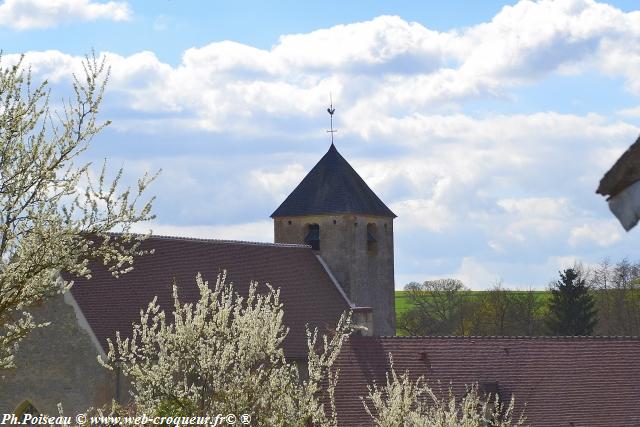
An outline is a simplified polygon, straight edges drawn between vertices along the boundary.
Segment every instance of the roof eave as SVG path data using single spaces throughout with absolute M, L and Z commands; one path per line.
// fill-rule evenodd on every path
M 326 211 L 324 212 L 310 213 L 288 214 L 277 214 L 277 210 L 270 215 L 270 218 L 274 219 L 279 218 L 292 218 L 296 217 L 317 216 L 325 216 L 348 215 L 358 215 L 374 217 L 385 218 L 389 218 L 394 219 L 398 217 L 396 214 L 389 210 L 390 215 L 377 214 L 373 213 L 359 212 L 330 212 Z

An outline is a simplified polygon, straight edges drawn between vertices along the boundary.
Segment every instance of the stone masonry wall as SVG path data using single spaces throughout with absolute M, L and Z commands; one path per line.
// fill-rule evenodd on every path
M 96 358 L 100 351 L 87 331 L 82 315 L 77 316 L 70 295 L 65 299 L 62 295 L 50 300 L 32 311 L 37 321 L 52 321 L 50 326 L 33 331 L 20 345 L 16 360 L 17 369 L 0 372 L 0 413 L 12 413 L 27 399 L 41 414 L 58 415 L 57 404 L 62 403 L 65 415 L 74 415 L 91 407 L 100 406 L 111 401 L 115 393 L 115 377 L 113 373 L 99 365 Z
M 274 219 L 274 239 L 276 243 L 304 243 L 308 224 L 318 224 L 320 228 L 320 248 L 319 253 L 349 297 L 356 305 L 371 307 L 373 312 L 374 335 L 395 335 L 394 259 L 393 238 L 393 218 L 356 215 L 315 215 L 300 217 L 279 217 Z M 367 224 L 374 224 L 377 243 L 370 249 L 367 244 Z

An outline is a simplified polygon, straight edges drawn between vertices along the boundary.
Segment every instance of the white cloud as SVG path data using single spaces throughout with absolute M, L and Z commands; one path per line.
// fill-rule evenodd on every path
M 261 190 L 270 194 L 275 201 L 282 202 L 295 187 L 303 178 L 308 171 L 305 171 L 302 165 L 298 164 L 288 164 L 282 169 L 276 171 L 260 169 L 251 172 L 251 179 L 255 181 L 261 188 Z
M 130 20 L 131 12 L 129 5 L 125 2 L 110 1 L 105 3 L 101 2 L 93 2 L 89 0 L 5 0 L 0 6 L 0 26 L 5 26 L 20 30 L 49 28 L 65 23 L 76 21 L 91 21 L 99 19 L 106 19 L 116 21 Z
M 150 229 L 154 235 L 187 237 L 209 239 L 233 240 L 242 241 L 273 242 L 273 225 L 272 221 L 265 220 L 256 222 L 235 224 L 230 224 L 210 226 L 192 226 L 176 225 L 161 223 L 139 224 L 134 227 L 134 232 L 147 233 Z
M 638 118 L 640 118 L 640 106 L 636 107 L 635 107 L 624 109 L 623 109 L 617 112 L 617 114 L 625 117 Z
M 73 74 L 82 71 L 81 64 L 82 58 L 63 53 L 57 50 L 48 50 L 44 51 L 35 51 L 29 52 L 25 55 L 26 57 L 23 61 L 23 65 L 30 68 L 31 72 L 35 75 L 52 83 L 58 82 L 62 80 L 70 80 Z M 20 60 L 21 54 L 8 54 L 2 57 L 7 64 L 15 64 Z
M 195 126 L 214 131 L 228 129 L 250 135 L 273 132 L 273 120 L 286 118 L 307 120 L 320 114 L 330 91 L 334 93 L 343 132 L 356 132 L 366 137 L 393 119 L 409 120 L 426 109 L 455 109 L 467 99 L 495 98 L 508 99 L 510 89 L 520 84 L 531 84 L 552 74 L 577 73 L 594 69 L 606 74 L 625 78 L 631 91 L 640 91 L 640 12 L 625 13 L 608 5 L 589 0 L 542 0 L 538 2 L 525 1 L 504 8 L 489 22 L 458 30 L 439 32 L 394 16 L 382 16 L 369 21 L 337 26 L 304 34 L 284 35 L 272 49 L 265 50 L 230 41 L 218 42 L 186 50 L 179 65 L 173 66 L 162 62 L 152 53 L 144 52 L 125 57 L 112 54 L 113 86 L 125 94 L 131 108 L 142 111 L 179 111 L 191 117 Z M 59 68 L 41 56 L 27 59 L 40 63 L 40 68 Z M 114 7 L 115 3 L 90 3 L 74 0 L 85 7 Z M 48 56 L 61 56 L 53 51 Z
M 433 231 L 441 231 L 448 226 L 456 227 L 467 221 L 486 227 L 498 218 L 502 220 L 495 233 L 509 232 L 517 240 L 525 240 L 525 235 L 548 234 L 586 214 L 572 205 L 579 193 L 592 194 L 600 177 L 640 130 L 634 126 L 593 115 L 582 116 L 552 113 L 537 113 L 532 115 L 500 115 L 479 119 L 462 115 L 436 116 L 415 115 L 404 119 L 390 119 L 368 134 L 373 142 L 387 141 L 407 146 L 410 154 L 390 159 L 382 158 L 351 161 L 355 167 L 385 200 L 398 196 L 391 206 L 400 216 L 399 222 L 408 227 L 424 227 Z
M 394 203 L 391 206 L 392 211 L 401 218 L 399 225 L 396 229 L 399 232 L 409 232 L 412 227 L 419 228 L 424 228 L 430 231 L 441 232 L 454 221 L 452 215 L 447 206 L 440 204 L 433 200 L 415 199 L 409 199 Z
M 626 240 L 618 229 L 611 228 L 606 204 L 593 193 L 600 177 L 640 131 L 624 119 L 637 116 L 636 108 L 610 116 L 591 113 L 573 114 L 545 111 L 526 113 L 468 113 L 467 102 L 501 99 L 508 108 L 512 90 L 556 75 L 601 73 L 623 79 L 632 95 L 640 93 L 640 12 L 625 13 L 613 7 L 590 0 L 524 1 L 504 8 L 489 22 L 446 32 L 435 31 L 395 16 L 382 16 L 366 22 L 341 25 L 304 34 L 285 35 L 269 50 L 230 41 L 218 42 L 186 50 L 177 66 L 162 62 L 154 52 L 140 52 L 127 56 L 104 52 L 113 70 L 106 102 L 123 117 L 116 121 L 120 137 L 153 133 L 161 138 L 172 131 L 187 152 L 192 135 L 212 143 L 214 160 L 197 158 L 181 159 L 180 154 L 154 160 L 154 168 L 163 167 L 161 199 L 175 217 L 162 219 L 159 233 L 260 240 L 271 240 L 271 222 L 254 220 L 267 217 L 319 158 L 304 152 L 325 135 L 325 107 L 330 90 L 337 107 L 338 149 L 398 216 L 396 234 L 399 249 L 409 247 L 417 235 L 425 239 L 414 263 L 444 270 L 442 275 L 420 272 L 420 277 L 457 274 L 471 285 L 487 286 L 495 282 L 498 271 L 516 275 L 520 269 L 539 276 L 550 268 L 549 260 L 573 252 L 615 248 Z M 59 83 L 78 70 L 81 58 L 56 51 L 29 52 L 25 60 L 37 75 Z M 434 256 L 457 260 L 446 267 L 428 263 Z M 166 225 L 172 222 L 212 225 L 192 227 Z M 231 150 L 242 151 L 242 158 L 229 156 Z M 428 247 L 431 255 L 419 255 Z M 430 241 L 439 239 L 435 250 Z
M 496 203 L 508 213 L 526 217 L 528 216 L 539 217 L 561 217 L 565 216 L 569 213 L 568 202 L 567 198 L 535 197 L 527 197 L 523 198 L 515 198 L 499 199 Z
M 600 220 L 582 224 L 571 229 L 569 240 L 569 244 L 572 246 L 596 244 L 603 247 L 608 247 L 619 241 L 622 237 L 622 232 L 618 223 L 613 220 Z
M 382 72 L 401 73 L 425 72 L 442 66 L 446 57 L 445 45 L 455 36 L 430 30 L 415 22 L 409 23 L 396 16 L 381 16 L 370 21 L 345 25 L 340 25 L 327 29 L 318 30 L 310 33 L 282 36 L 272 51 L 273 55 L 289 67 L 296 69 L 304 68 L 312 71 L 335 70 L 357 74 L 374 71 L 378 73 Z
M 487 269 L 486 264 L 478 261 L 473 257 L 464 257 L 461 262 L 459 269 L 454 275 L 454 277 L 460 280 L 468 287 L 474 289 L 488 289 L 499 282 L 500 278 L 499 276 Z

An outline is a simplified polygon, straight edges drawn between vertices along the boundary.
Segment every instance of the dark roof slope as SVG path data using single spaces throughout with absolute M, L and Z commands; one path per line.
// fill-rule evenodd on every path
M 526 404 L 527 425 L 546 427 L 560 426 L 619 427 L 640 426 L 640 340 L 633 338 L 598 338 L 548 337 L 532 338 L 450 337 L 392 338 L 352 337 L 345 346 L 337 362 L 340 371 L 336 395 L 336 404 L 341 426 L 359 426 L 372 424 L 358 396 L 367 396 L 367 385 L 375 381 L 379 384 L 385 384 L 385 373 L 389 368 L 388 354 L 392 353 L 396 372 L 401 373 L 408 369 L 413 378 L 424 375 L 434 390 L 445 392 L 451 383 L 457 397 L 464 395 L 466 385 L 476 383 L 485 384 L 485 389 L 497 389 L 502 399 L 510 400 L 511 394 L 515 396 L 518 416 Z
M 601 180 L 596 193 L 613 197 L 635 182 L 640 180 L 640 137 L 631 145 L 628 150 L 624 152 L 621 156 Z
M 233 281 L 235 290 L 246 295 L 251 280 L 261 284 L 268 283 L 275 287 L 279 287 L 285 312 L 283 321 L 291 329 L 285 343 L 286 354 L 290 357 L 306 357 L 306 346 L 305 324 L 318 327 L 322 334 L 334 325 L 343 311 L 349 308 L 349 303 L 342 297 L 326 271 L 308 246 L 159 237 L 151 237 L 142 243 L 142 249 L 154 249 L 155 253 L 139 257 L 134 261 L 134 270 L 116 279 L 99 265 L 92 265 L 93 275 L 91 280 L 76 280 L 72 290 L 73 295 L 101 345 L 106 349 L 106 339 L 115 337 L 116 330 L 127 336 L 131 333 L 132 323 L 140 320 L 140 311 L 157 295 L 159 305 L 169 312 L 172 308 L 172 285 L 174 278 L 179 286 L 179 296 L 184 302 L 194 301 L 198 296 L 195 278 L 198 272 L 213 285 L 219 272 L 227 270 L 227 281 Z
M 318 214 L 342 214 L 349 213 L 391 217 L 396 216 L 376 195 L 345 159 L 338 152 L 332 142 L 329 150 L 271 216 L 272 217 L 313 215 Z

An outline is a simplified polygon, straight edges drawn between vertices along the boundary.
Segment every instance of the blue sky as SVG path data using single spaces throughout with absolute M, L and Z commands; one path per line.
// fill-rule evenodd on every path
M 601 176 L 640 133 L 640 15 L 633 1 L 570 0 L 417 2 L 413 1 L 282 2 L 30 0 L 7 0 L 0 4 L 0 44 L 8 64 L 23 52 L 36 77 L 50 80 L 55 100 L 69 94 L 71 73 L 78 71 L 80 58 L 92 49 L 106 57 L 113 70 L 101 116 L 114 122 L 98 139 L 85 158 L 98 163 L 106 157 L 114 170 L 123 165 L 130 183 L 146 171 L 163 170 L 150 191 L 157 196 L 155 222 L 145 226 L 157 233 L 261 241 L 272 241 L 271 213 L 328 148 L 326 104 L 331 90 L 336 105 L 337 147 L 396 214 L 396 286 L 437 277 L 458 277 L 475 290 L 489 287 L 501 280 L 508 286 L 542 288 L 575 259 L 591 265 L 606 256 L 637 258 L 638 229 L 625 234 L 595 190 Z
M 129 3 L 132 13 L 129 19 L 114 26 L 110 21 L 77 21 L 68 23 L 61 28 L 21 32 L 3 30 L 3 34 L 19 51 L 57 49 L 64 46 L 67 53 L 83 54 L 92 48 L 117 52 L 121 54 L 131 54 L 140 50 L 151 49 L 161 60 L 177 65 L 184 50 L 189 47 L 205 45 L 215 41 L 232 40 L 266 50 L 276 43 L 282 34 L 304 33 L 336 25 L 369 20 L 381 15 L 398 15 L 409 21 L 418 21 L 432 29 L 445 30 L 472 25 L 489 19 L 505 5 L 515 2 L 491 1 L 478 2 L 470 0 L 453 2 L 442 2 L 439 6 L 424 7 L 414 1 L 368 1 L 364 0 L 347 2 L 333 1 L 316 2 L 284 1 L 271 2 L 257 1 L 244 1 L 146 0 Z M 92 35 L 84 38 L 83 33 Z

